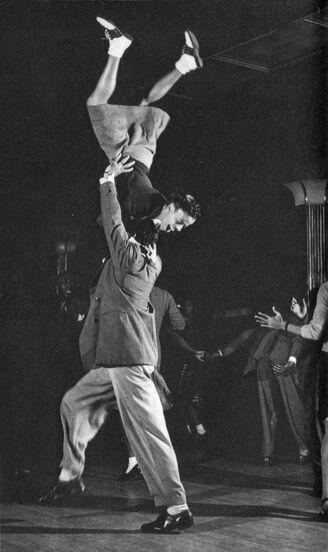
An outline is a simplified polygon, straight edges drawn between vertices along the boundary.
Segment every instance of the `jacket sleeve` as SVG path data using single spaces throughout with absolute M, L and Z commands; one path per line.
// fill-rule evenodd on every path
M 168 301 L 167 315 L 170 328 L 174 331 L 180 331 L 184 330 L 186 324 L 185 320 L 177 306 L 171 294 L 167 293 L 167 303 Z
M 294 357 L 298 360 L 300 356 L 304 350 L 305 345 L 304 340 L 301 336 L 297 335 L 295 335 L 291 340 L 290 348 L 289 353 L 289 357 L 292 356 Z
M 318 292 L 316 306 L 313 315 L 312 320 L 308 324 L 301 326 L 301 337 L 312 340 L 317 341 L 321 338 L 324 331 L 327 325 L 328 319 L 328 295 L 327 282 L 326 284 L 321 285 Z
M 129 240 L 129 236 L 122 221 L 122 217 L 121 208 L 117 196 L 116 187 L 114 182 L 108 181 L 100 185 L 101 211 L 104 230 L 111 257 L 115 266 L 119 268 L 126 263 L 135 263 L 140 255 L 139 250 Z

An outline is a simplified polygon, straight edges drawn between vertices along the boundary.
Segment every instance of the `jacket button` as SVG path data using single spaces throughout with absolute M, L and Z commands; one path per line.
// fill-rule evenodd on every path
M 100 301 L 100 297 L 95 297 L 95 301 L 98 302 Z

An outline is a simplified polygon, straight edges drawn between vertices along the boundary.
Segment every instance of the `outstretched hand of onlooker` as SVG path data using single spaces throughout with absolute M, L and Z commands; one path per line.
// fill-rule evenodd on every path
M 273 371 L 276 376 L 281 376 L 285 377 L 289 375 L 294 371 L 295 367 L 295 362 L 289 361 L 283 365 L 274 364 L 273 367 Z
M 306 317 L 307 313 L 307 305 L 304 299 L 302 301 L 302 306 L 299 304 L 297 300 L 293 296 L 291 303 L 290 309 L 299 319 L 303 319 Z
M 111 160 L 109 165 L 105 168 L 104 177 L 106 180 L 111 175 L 115 177 L 123 173 L 127 173 L 133 171 L 133 166 L 135 163 L 134 159 L 131 161 L 129 155 L 125 155 L 124 157 L 122 153 L 115 158 Z
M 283 319 L 281 314 L 276 310 L 274 306 L 273 305 L 272 309 L 275 315 L 276 316 L 270 316 L 266 314 L 260 312 L 256 315 L 255 316 L 256 321 L 260 324 L 260 326 L 269 328 L 274 329 L 284 329 L 285 325 L 285 323 Z

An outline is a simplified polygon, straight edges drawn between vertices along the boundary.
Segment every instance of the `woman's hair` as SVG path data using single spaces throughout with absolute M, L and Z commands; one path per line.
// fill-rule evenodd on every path
M 185 195 L 176 193 L 173 193 L 168 196 L 166 204 L 173 203 L 177 209 L 181 209 L 194 219 L 198 219 L 201 215 L 201 209 L 199 204 L 192 195 L 186 194 Z
M 145 246 L 152 245 L 158 241 L 159 233 L 155 224 L 152 219 L 146 218 L 138 221 L 135 228 L 135 233 L 134 237 L 140 244 Z

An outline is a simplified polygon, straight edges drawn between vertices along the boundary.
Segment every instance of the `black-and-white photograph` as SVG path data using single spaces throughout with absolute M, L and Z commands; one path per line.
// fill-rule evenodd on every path
M 2 110 L 3 161 L 0 194 L 1 267 L 0 272 L 0 404 L 1 450 L 0 454 L 1 552 L 326 552 L 328 547 L 328 137 L 327 133 L 328 3 L 318 0 L 3 0 L 0 10 L 3 67 Z

